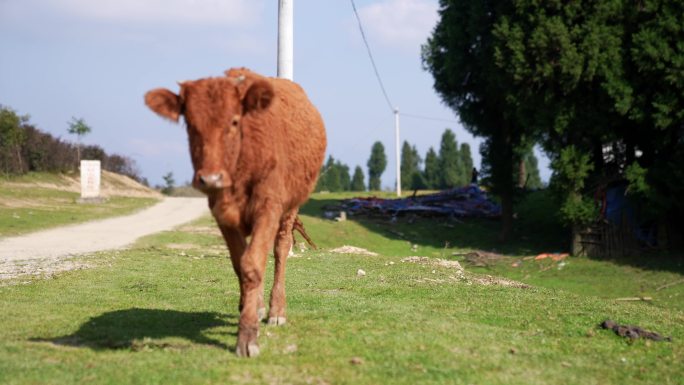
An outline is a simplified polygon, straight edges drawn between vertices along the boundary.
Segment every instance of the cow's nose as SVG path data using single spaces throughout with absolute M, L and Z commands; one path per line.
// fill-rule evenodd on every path
M 200 175 L 199 177 L 200 184 L 206 187 L 221 187 L 222 174 L 220 173 L 213 173 L 215 174 Z

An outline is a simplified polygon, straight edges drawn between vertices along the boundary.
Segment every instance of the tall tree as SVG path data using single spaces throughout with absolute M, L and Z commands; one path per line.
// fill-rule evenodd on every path
M 439 159 L 436 152 L 431 146 L 425 156 L 425 163 L 424 167 L 423 178 L 425 182 L 426 188 L 431 189 L 440 189 L 440 172 Z
M 681 166 L 684 162 L 684 54 L 684 2 L 677 0 L 651 0 L 632 5 L 626 14 L 628 30 L 632 32 L 625 40 L 629 50 L 622 51 L 627 58 L 625 77 L 633 91 L 622 99 L 617 99 L 616 103 L 632 107 L 626 112 L 630 120 L 635 123 L 630 126 L 623 126 L 626 146 L 638 149 L 642 156 L 627 159 L 626 176 L 630 183 L 629 193 L 636 199 L 640 199 L 659 221 L 667 222 L 679 229 L 671 233 L 684 233 L 681 219 L 684 215 L 684 170 Z
M 420 165 L 422 161 L 418 152 L 415 146 L 411 146 L 407 141 L 404 141 L 401 154 L 401 179 L 402 189 L 407 190 L 421 188 L 421 178 L 415 174 L 420 174 Z
M 539 171 L 538 165 L 538 161 L 534 153 L 533 149 L 530 149 L 528 153 L 524 157 L 524 165 L 526 174 L 525 179 L 525 187 L 529 189 L 539 189 L 543 187 Z
M 426 189 L 426 184 L 421 169 L 421 165 L 423 162 L 417 149 L 415 145 L 411 147 L 412 157 L 415 161 L 415 169 L 410 176 L 411 182 L 409 187 L 411 190 Z
M 472 179 L 473 161 L 470 146 L 469 144 L 465 142 L 461 144 L 459 153 L 461 158 L 462 165 L 464 177 L 464 183 L 470 183 L 471 179 Z
M 365 177 L 362 169 L 360 166 L 356 166 L 352 179 L 351 186 L 351 191 L 365 191 Z
M 681 0 L 605 1 L 582 0 L 569 2 L 555 1 L 519 0 L 511 2 L 473 2 L 462 0 L 440 0 L 440 21 L 423 49 L 423 63 L 435 78 L 435 87 L 447 104 L 458 112 L 467 129 L 483 138 L 483 167 L 488 171 L 493 190 L 502 200 L 503 236 L 510 227 L 513 188 L 518 182 L 512 175 L 521 176 L 529 164 L 524 161 L 525 151 L 535 142 L 539 142 L 552 159 L 553 178 L 563 198 L 562 213 L 572 223 L 586 220 L 593 192 L 591 188 L 617 178 L 627 178 L 632 193 L 661 206 L 660 212 L 675 218 L 684 215 L 684 206 L 679 199 L 670 199 L 684 194 L 684 168 L 672 165 L 684 163 L 684 44 L 684 4 Z M 604 159 L 603 148 L 612 148 L 613 156 Z
M 387 165 L 387 160 L 383 144 L 378 141 L 373 144 L 370 157 L 367 163 L 369 178 L 369 190 L 374 191 L 381 190 L 381 176 Z
M 349 190 L 351 182 L 349 172 L 349 168 L 338 160 L 335 160 L 333 156 L 329 155 L 328 159 L 322 168 L 317 184 L 316 191 L 325 191 L 336 192 Z
M 536 131 L 546 152 L 552 156 L 553 180 L 563 202 L 561 210 L 570 225 L 587 221 L 594 192 L 591 188 L 625 176 L 637 192 L 649 184 L 661 194 L 644 193 L 640 207 L 646 201 L 657 202 L 666 216 L 684 214 L 684 206 L 679 199 L 667 199 L 684 193 L 682 168 L 666 165 L 684 162 L 684 73 L 684 48 L 681 44 L 684 34 L 684 3 L 677 0 L 655 0 L 635 3 L 623 0 L 562 2 L 539 2 L 532 0 L 521 0 L 514 3 L 512 11 L 500 18 L 494 30 L 496 50 L 495 64 L 504 75 L 510 79 L 509 97 L 517 102 L 516 118 L 526 126 Z M 611 158 L 604 158 L 603 148 L 612 148 Z
M 338 191 L 351 191 L 351 177 L 350 173 L 349 166 L 345 164 L 338 160 L 335 165 L 338 171 L 340 190 Z
M 494 62 L 501 75 L 509 80 L 508 98 L 516 101 L 512 117 L 537 134 L 546 150 L 556 157 L 567 147 L 575 145 L 575 151 L 567 152 L 568 156 L 577 156 L 574 162 L 588 154 L 596 164 L 602 163 L 602 144 L 616 140 L 615 133 L 627 124 L 622 113 L 629 93 L 629 87 L 623 80 L 624 67 L 621 56 L 624 28 L 620 22 L 627 3 L 622 0 L 615 0 L 603 2 L 581 1 L 570 3 L 523 0 L 515 3 L 511 9 L 497 21 L 493 31 L 496 51 Z
M 536 189 L 542 188 L 543 186 L 539 172 L 538 165 L 538 161 L 534 153 L 534 146 L 531 145 L 526 148 L 515 172 L 514 178 L 518 181 L 517 184 L 519 188 Z
M 516 120 L 515 100 L 509 90 L 512 81 L 495 64 L 496 51 L 494 28 L 500 17 L 512 12 L 513 2 L 483 2 L 459 0 L 440 0 L 440 19 L 431 36 L 423 47 L 422 57 L 424 66 L 435 77 L 434 87 L 446 104 L 457 112 L 465 127 L 473 134 L 484 138 L 483 151 L 483 166 L 488 168 L 492 191 L 500 196 L 502 205 L 502 230 L 499 238 L 506 241 L 512 232 L 514 182 L 512 165 L 517 164 L 521 156 L 517 150 L 525 139 L 525 127 Z
M 331 154 L 326 161 L 321 168 L 321 169 L 315 190 L 318 191 L 330 191 L 328 192 L 337 191 L 334 189 L 339 188 L 338 183 L 339 178 L 335 166 L 335 161 Z
M 162 186 L 161 192 L 166 195 L 171 195 L 173 192 L 175 188 L 175 179 L 172 172 L 168 172 L 167 174 L 163 175 L 164 185 L 165 186 Z
M 442 136 L 440 145 L 439 156 L 439 161 L 441 177 L 440 184 L 440 188 L 451 188 L 461 186 L 465 184 L 463 166 L 461 157 L 459 153 L 455 135 L 450 129 L 446 129 Z
M 82 118 L 78 118 L 72 117 L 72 119 L 69 123 L 69 127 L 67 130 L 69 134 L 77 135 L 77 142 L 78 140 L 77 149 L 78 158 L 79 164 L 81 159 L 81 148 L 82 146 L 81 141 L 82 137 L 86 135 L 92 131 L 90 126 L 86 124 L 85 120 Z

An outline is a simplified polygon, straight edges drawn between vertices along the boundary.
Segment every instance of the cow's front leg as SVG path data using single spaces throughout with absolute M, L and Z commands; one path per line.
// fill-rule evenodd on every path
M 275 239 L 274 249 L 275 267 L 274 281 L 270 299 L 270 306 L 268 322 L 269 325 L 284 325 L 286 322 L 286 316 L 285 312 L 286 306 L 285 278 L 286 264 L 287 258 L 293 243 L 293 236 L 292 232 L 294 223 L 297 215 L 296 209 L 287 213 L 281 220 L 278 232 Z
M 253 229 L 252 239 L 240 261 L 241 283 L 241 296 L 244 300 L 240 316 L 236 352 L 238 356 L 252 357 L 259 354 L 259 347 L 257 341 L 259 325 L 258 307 L 260 306 L 259 300 L 261 295 L 263 303 L 263 279 L 268 251 L 272 246 L 278 227 L 278 215 L 271 209 L 266 214 L 257 220 Z
M 246 240 L 239 230 L 224 225 L 218 224 L 226 244 L 229 250 L 232 266 L 241 286 L 242 283 L 242 277 L 240 263 L 246 248 Z M 239 311 L 241 311 L 244 306 L 244 298 L 241 292 L 239 306 Z

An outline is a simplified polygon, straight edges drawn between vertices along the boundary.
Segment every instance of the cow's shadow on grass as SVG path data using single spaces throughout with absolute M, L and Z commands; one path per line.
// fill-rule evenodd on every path
M 35 338 L 31 341 L 54 343 L 58 345 L 90 348 L 95 350 L 118 349 L 144 350 L 149 349 L 184 349 L 196 344 L 207 345 L 225 349 L 230 349 L 226 344 L 206 334 L 210 334 L 228 340 L 228 336 L 234 336 L 237 324 L 235 316 L 211 312 L 187 312 L 171 310 L 133 308 L 108 312 L 91 318 L 72 334 L 53 338 Z

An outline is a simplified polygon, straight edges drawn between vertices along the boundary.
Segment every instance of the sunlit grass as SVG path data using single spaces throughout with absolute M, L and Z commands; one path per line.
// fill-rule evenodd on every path
M 679 341 L 684 337 L 683 285 L 657 292 L 637 290 L 646 281 L 656 285 L 683 277 L 680 272 L 637 268 L 608 262 L 572 258 L 561 268 L 546 269 L 534 262 L 514 268 L 509 265 L 526 254 L 510 254 L 480 272 L 511 276 L 534 285 L 528 289 L 478 285 L 472 280 L 453 279 L 454 269 L 400 261 L 408 254 L 454 259 L 453 252 L 485 244 L 496 232 L 496 224 L 455 222 L 442 229 L 439 221 L 394 222 L 355 220 L 336 222 L 318 216 L 319 195 L 301 215 L 308 231 L 322 249 L 300 252 L 288 260 L 288 324 L 283 327 L 262 326 L 260 340 L 262 355 L 255 359 L 238 359 L 233 352 L 237 328 L 238 285 L 221 239 L 210 217 L 139 241 L 132 250 L 100 253 L 86 258 L 95 268 L 62 273 L 53 278 L 20 284 L 24 277 L 0 289 L 0 383 L 189 384 L 431 384 L 679 384 L 684 373 L 681 363 L 684 351 Z M 597 327 L 606 317 L 673 336 L 675 342 L 627 341 Z M 375 257 L 331 253 L 329 249 L 347 244 L 380 253 Z M 655 296 L 652 302 L 617 302 L 614 297 L 643 293 Z M 522 244 L 513 250 L 537 250 L 537 246 Z M 266 286 L 270 286 L 273 263 L 269 261 Z M 364 269 L 366 276 L 357 277 L 357 269 Z

